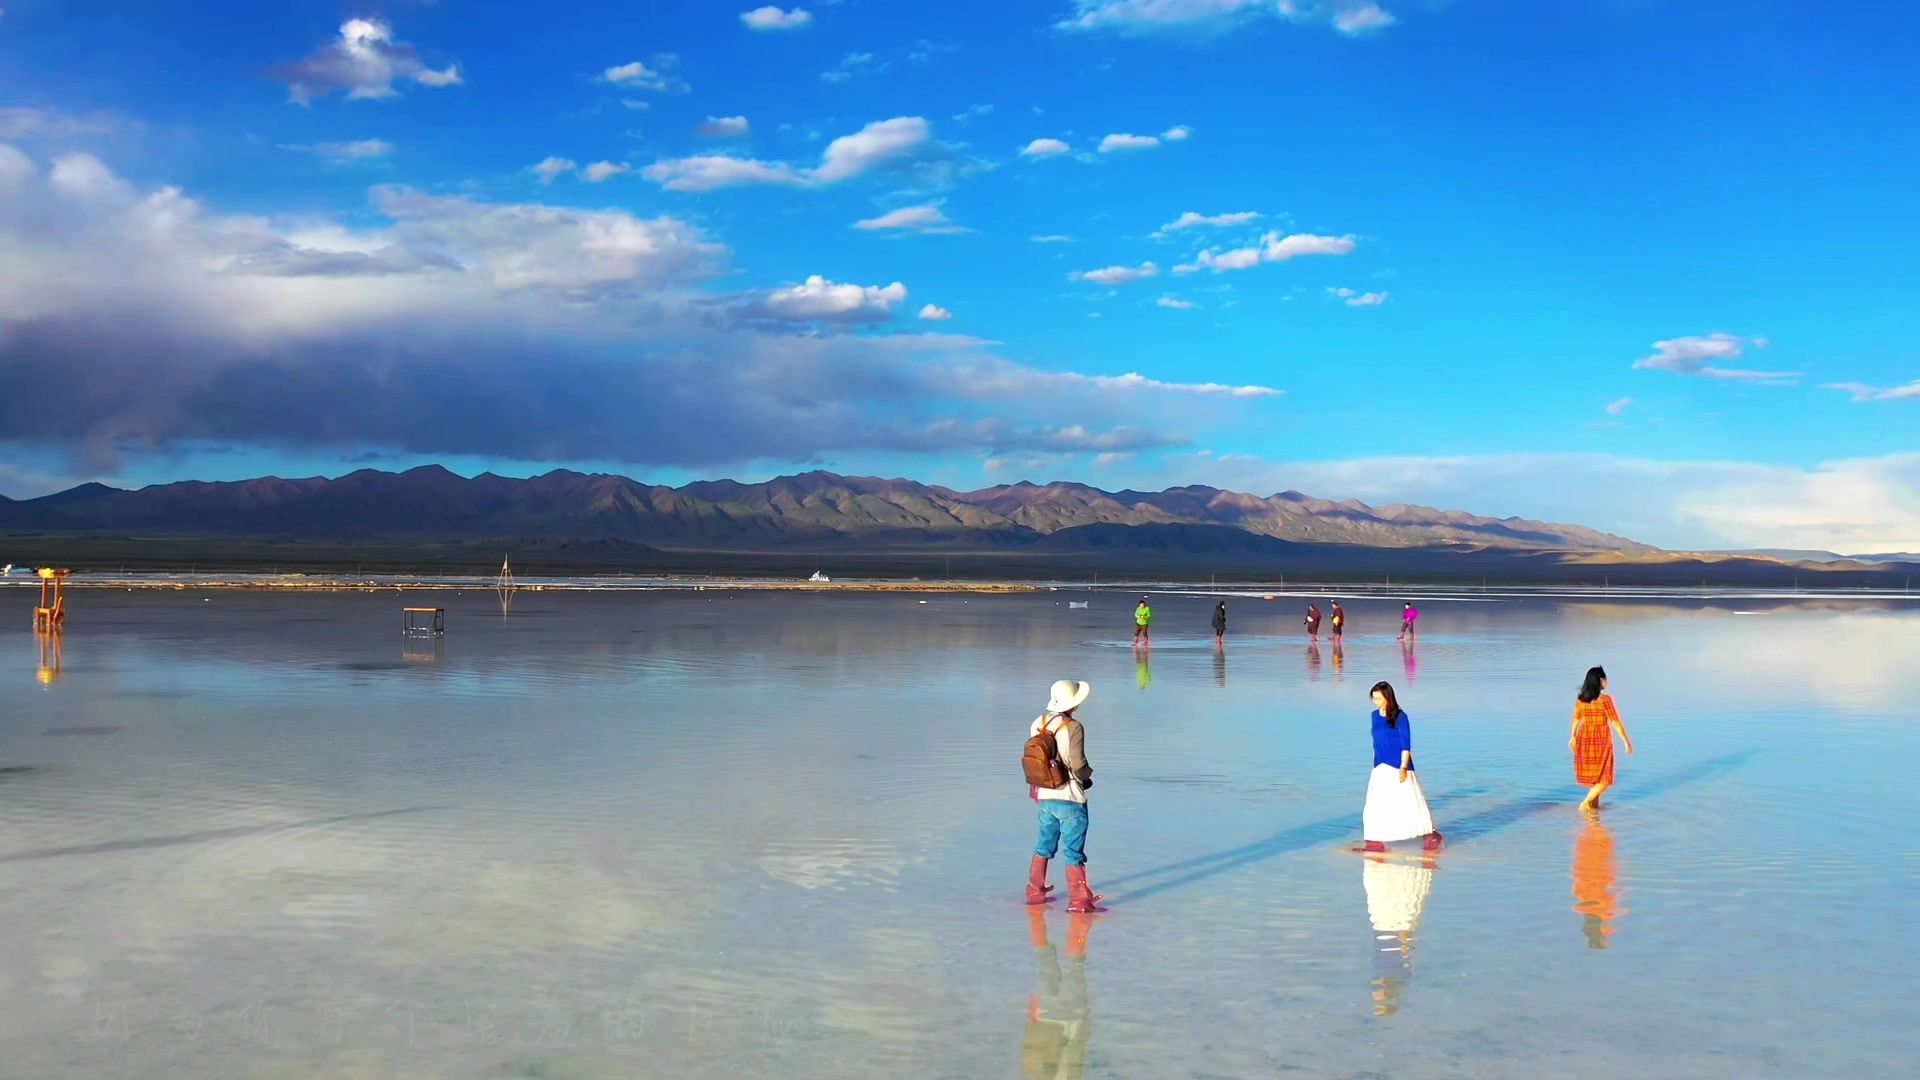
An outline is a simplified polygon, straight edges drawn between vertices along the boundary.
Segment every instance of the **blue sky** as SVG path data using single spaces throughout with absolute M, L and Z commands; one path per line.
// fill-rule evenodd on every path
M 1670 545 L 1920 549 L 1920 313 L 1911 256 L 1920 233 L 1918 15 L 1891 7 L 1770 3 L 1061 0 L 1057 3 L 567 4 L 544 10 L 467 0 L 373 4 L 90 5 L 8 0 L 0 25 L 0 274 L 1 490 L 18 498 L 88 477 L 122 484 L 445 463 L 525 475 L 561 463 L 669 482 L 720 474 L 752 479 L 814 466 L 972 487 L 1024 478 L 1142 487 L 1193 482 L 1574 520 Z M 59 409 L 16 391 L 51 374 L 70 386 Z

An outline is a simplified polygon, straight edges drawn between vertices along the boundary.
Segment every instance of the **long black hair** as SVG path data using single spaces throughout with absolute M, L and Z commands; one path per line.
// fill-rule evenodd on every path
M 1386 697 L 1387 708 L 1381 713 L 1389 727 L 1397 727 L 1398 720 L 1405 714 L 1398 704 L 1394 689 L 1388 681 L 1381 681 L 1374 684 L 1369 693 L 1381 693 Z
M 1578 701 L 1585 703 L 1590 703 L 1596 700 L 1602 692 L 1602 683 L 1606 678 L 1606 674 L 1603 668 L 1599 666 L 1594 666 L 1586 673 L 1582 686 L 1578 694 Z

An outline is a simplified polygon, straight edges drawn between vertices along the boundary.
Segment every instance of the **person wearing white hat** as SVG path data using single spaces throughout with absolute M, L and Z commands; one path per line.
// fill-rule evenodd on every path
M 1029 750 L 1038 736 L 1052 735 L 1054 758 L 1039 765 L 1064 782 L 1052 787 L 1032 786 L 1031 793 L 1037 804 L 1039 836 L 1031 859 L 1026 898 L 1029 905 L 1049 901 L 1047 878 L 1049 860 L 1063 847 L 1069 891 L 1068 912 L 1096 911 L 1099 898 L 1087 885 L 1085 845 L 1089 822 L 1087 791 L 1092 785 L 1092 768 L 1086 759 L 1083 727 L 1075 712 L 1089 697 L 1092 687 L 1085 681 L 1061 680 L 1053 683 L 1045 712 L 1030 725 Z M 1028 768 L 1030 782 L 1035 779 L 1033 767 Z M 1029 765 L 1032 754 L 1022 764 Z

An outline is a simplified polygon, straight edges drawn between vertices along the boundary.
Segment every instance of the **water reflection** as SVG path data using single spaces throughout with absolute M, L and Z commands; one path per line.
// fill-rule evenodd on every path
M 1223 688 L 1227 685 L 1227 666 L 1226 655 L 1223 644 L 1217 643 L 1213 656 L 1213 674 L 1217 686 Z
M 1145 692 L 1151 684 L 1150 659 L 1150 650 L 1142 648 L 1137 648 L 1134 654 L 1136 662 L 1136 680 L 1138 688 L 1141 692 Z
M 1306 653 L 1307 669 L 1310 681 L 1318 681 L 1322 664 L 1322 656 L 1317 641 L 1307 645 Z
M 1344 665 L 1344 653 L 1341 641 L 1336 636 L 1332 646 L 1332 664 L 1337 682 Z
M 37 681 L 43 685 L 49 685 L 59 679 L 61 674 L 63 643 L 63 635 L 59 630 L 48 632 L 36 632 L 39 654 L 37 673 Z
M 1596 814 L 1587 814 L 1584 826 L 1576 838 L 1572 861 L 1572 888 L 1575 899 L 1573 910 L 1582 916 L 1582 931 L 1591 949 L 1607 949 L 1614 931 L 1613 923 L 1627 910 L 1620 906 L 1616 887 L 1617 859 L 1612 835 Z
M 1049 939 L 1044 911 L 1029 908 L 1030 938 L 1036 961 L 1036 989 L 1029 999 L 1026 1022 L 1020 1053 L 1023 1074 L 1030 1080 L 1059 1080 L 1084 1076 L 1091 1030 L 1085 966 L 1086 947 L 1095 916 L 1087 912 L 1069 916 L 1065 963 Z
M 1410 636 L 1401 640 L 1401 647 L 1405 680 L 1410 684 L 1415 681 L 1418 669 L 1416 650 L 1416 641 Z
M 1369 991 L 1373 1015 L 1380 1017 L 1392 1016 L 1399 1010 L 1399 1001 L 1412 974 L 1412 952 L 1415 931 L 1431 889 L 1435 861 L 1428 856 L 1415 863 L 1396 861 L 1388 855 L 1368 854 L 1363 861 L 1363 885 L 1366 896 L 1369 921 L 1373 928 L 1373 972 Z

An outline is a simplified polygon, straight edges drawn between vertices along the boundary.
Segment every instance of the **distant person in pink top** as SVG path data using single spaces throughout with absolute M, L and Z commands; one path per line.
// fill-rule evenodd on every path
M 1408 602 L 1403 604 L 1402 629 L 1399 636 L 1401 640 L 1409 639 L 1415 635 L 1415 624 L 1419 616 L 1417 609 Z

